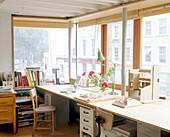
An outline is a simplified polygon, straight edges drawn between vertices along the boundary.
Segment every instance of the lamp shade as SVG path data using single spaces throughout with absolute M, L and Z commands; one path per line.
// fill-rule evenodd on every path
M 100 50 L 98 48 L 98 56 L 97 61 L 100 61 L 101 62 L 105 60 L 105 58 Z

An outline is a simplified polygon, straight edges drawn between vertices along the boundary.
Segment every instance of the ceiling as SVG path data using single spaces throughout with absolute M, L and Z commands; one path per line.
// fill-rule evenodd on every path
M 34 16 L 51 17 L 66 18 L 75 17 L 98 11 L 99 11 L 110 8 L 120 5 L 125 4 L 132 2 L 138 1 L 140 0 L 0 0 L 0 11 L 1 13 L 6 12 L 17 15 Z

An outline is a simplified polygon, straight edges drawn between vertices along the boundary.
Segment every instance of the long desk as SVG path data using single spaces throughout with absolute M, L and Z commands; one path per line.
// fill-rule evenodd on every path
M 78 102 L 83 104 L 94 108 L 97 107 L 107 112 L 109 112 L 120 116 L 131 120 L 149 125 L 153 127 L 158 128 L 164 131 L 169 132 L 170 132 L 170 119 L 169 121 L 170 113 L 170 101 L 165 101 L 154 103 L 146 104 L 140 105 L 142 106 L 137 106 L 129 108 L 123 108 L 117 107 L 112 105 L 113 101 L 112 100 L 99 102 L 92 103 L 88 103 L 82 102 L 79 100 L 75 99 L 75 97 L 79 97 L 80 93 L 87 92 L 86 90 L 82 90 L 81 88 L 77 89 L 76 93 L 68 94 L 62 93 L 57 89 L 61 86 L 59 85 L 50 85 L 48 86 L 37 86 L 37 88 L 39 88 L 49 93 L 54 94 L 70 99 Z

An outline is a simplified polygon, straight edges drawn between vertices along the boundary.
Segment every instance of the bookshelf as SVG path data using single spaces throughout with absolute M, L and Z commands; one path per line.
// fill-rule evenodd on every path
M 40 67 L 26 67 L 24 71 L 24 73 L 19 71 L 14 71 L 14 79 L 13 84 L 14 86 L 12 87 L 17 88 L 28 88 L 32 87 L 32 88 L 38 85 L 40 85 Z

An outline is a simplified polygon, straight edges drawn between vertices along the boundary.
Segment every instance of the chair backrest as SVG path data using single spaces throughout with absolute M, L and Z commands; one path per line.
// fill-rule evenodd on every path
M 38 102 L 37 98 L 36 89 L 35 88 L 30 90 L 31 99 L 32 99 L 33 110 L 35 113 L 35 108 L 39 107 L 38 106 Z M 34 102 L 34 100 L 35 100 L 35 101 Z
M 101 110 L 102 109 L 96 108 L 96 110 L 97 116 L 102 117 L 100 118 L 104 119 L 104 122 L 101 126 L 105 129 L 109 131 L 112 131 L 114 116 L 112 114 Z

